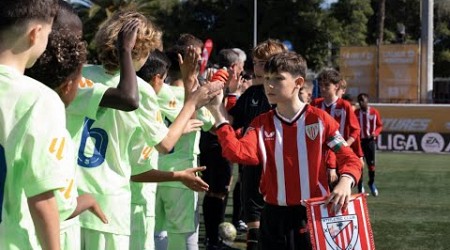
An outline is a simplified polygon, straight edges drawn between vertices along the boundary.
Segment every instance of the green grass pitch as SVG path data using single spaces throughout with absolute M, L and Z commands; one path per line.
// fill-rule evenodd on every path
M 450 155 L 438 154 L 408 153 L 399 153 L 377 152 L 376 182 L 379 192 L 379 197 L 368 196 L 369 211 L 375 242 L 376 249 L 386 250 L 417 249 L 428 249 L 432 250 L 443 249 L 450 249 Z M 245 235 L 239 235 L 235 246 L 245 250 Z M 227 208 L 226 221 L 231 221 L 232 199 L 230 194 Z M 199 247 L 203 250 L 204 228 L 201 224 Z M 368 176 L 366 167 L 364 173 L 365 191 L 370 192 L 367 184 Z M 202 215 L 200 221 L 203 221 Z

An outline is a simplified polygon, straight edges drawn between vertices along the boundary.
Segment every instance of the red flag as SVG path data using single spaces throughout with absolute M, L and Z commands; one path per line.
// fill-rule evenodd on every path
M 365 194 L 352 195 L 346 211 L 339 210 L 336 214 L 331 207 L 325 205 L 326 197 L 314 198 L 305 201 L 307 209 L 308 223 L 313 249 L 318 250 L 370 250 L 375 249 L 373 234 L 370 223 Z
M 207 39 L 204 44 L 204 47 L 202 53 L 202 59 L 199 73 L 201 76 L 204 72 L 206 68 L 209 57 L 211 53 L 213 47 L 213 43 L 211 39 Z

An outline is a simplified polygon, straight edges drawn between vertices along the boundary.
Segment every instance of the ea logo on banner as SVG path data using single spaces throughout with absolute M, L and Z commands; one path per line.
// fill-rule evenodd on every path
M 441 152 L 445 146 L 444 139 L 439 133 L 427 133 L 422 137 L 421 144 L 423 151 L 433 153 L 437 152 Z

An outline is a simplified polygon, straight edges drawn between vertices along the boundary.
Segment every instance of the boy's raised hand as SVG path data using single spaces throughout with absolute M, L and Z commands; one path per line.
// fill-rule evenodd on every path
M 179 172 L 183 175 L 182 176 L 181 182 L 187 187 L 194 191 L 200 192 L 203 191 L 208 191 L 209 187 L 209 185 L 202 180 L 198 175 L 197 177 L 197 172 L 200 172 L 206 169 L 206 167 L 195 167 L 193 168 L 189 168 Z
M 197 76 L 198 64 L 200 57 L 200 55 L 196 53 L 195 48 L 192 46 L 188 46 L 184 55 L 184 57 L 180 54 L 178 54 L 178 59 L 183 81 L 186 89 L 192 90 L 195 84 L 195 80 Z
M 188 96 L 189 101 L 193 101 L 195 103 L 196 109 L 197 109 L 207 104 L 215 98 L 216 96 L 221 95 L 221 96 L 223 100 L 223 82 L 219 81 L 214 81 L 216 82 L 209 82 L 206 84 L 198 88 Z
M 134 48 L 137 36 L 137 33 L 140 22 L 136 19 L 134 19 L 128 21 L 124 24 L 119 32 L 117 42 L 117 48 L 120 52 L 120 50 L 130 51 Z

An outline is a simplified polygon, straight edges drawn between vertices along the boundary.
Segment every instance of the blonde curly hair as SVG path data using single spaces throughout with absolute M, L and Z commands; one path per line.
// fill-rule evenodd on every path
M 119 69 L 119 58 L 118 58 L 116 45 L 119 32 L 124 24 L 129 20 L 134 19 L 140 20 L 140 22 L 135 45 L 132 51 L 132 57 L 135 62 L 148 56 L 150 52 L 162 46 L 162 31 L 158 28 L 142 14 L 133 10 L 125 10 L 123 11 L 119 11 L 112 15 L 106 22 L 101 25 L 94 38 L 94 44 L 98 54 L 98 58 L 106 70 L 111 71 L 115 71 Z

